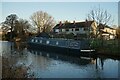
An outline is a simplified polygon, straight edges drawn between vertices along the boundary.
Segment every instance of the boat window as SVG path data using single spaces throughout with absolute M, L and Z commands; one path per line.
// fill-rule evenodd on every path
M 34 39 L 32 39 L 31 42 L 34 42 Z
M 49 44 L 49 41 L 46 41 L 46 44 Z
M 58 45 L 58 41 L 57 40 L 56 45 Z
M 38 40 L 35 40 L 35 42 L 38 42 Z
M 40 43 L 42 43 L 42 40 L 40 40 Z

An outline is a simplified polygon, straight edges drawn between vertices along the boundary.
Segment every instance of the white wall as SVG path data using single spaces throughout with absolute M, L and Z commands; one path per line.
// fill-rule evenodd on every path
M 76 35 L 77 34 L 85 34 L 87 32 L 83 30 L 85 29 L 83 28 L 79 28 L 79 31 L 76 31 L 75 28 L 72 28 L 70 29 L 68 30 L 70 31 L 67 31 L 64 29 L 66 33 L 67 34 L 68 34 L 72 33 Z M 71 30 L 73 29 L 73 31 Z
M 55 29 L 55 32 L 59 32 L 59 29 Z

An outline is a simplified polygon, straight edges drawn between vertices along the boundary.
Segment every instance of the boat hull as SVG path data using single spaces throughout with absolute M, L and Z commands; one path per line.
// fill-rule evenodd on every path
M 53 46 L 45 45 L 32 43 L 28 43 L 28 47 L 29 49 L 33 49 L 45 51 L 58 53 L 67 54 L 71 54 L 72 56 L 72 52 L 73 53 L 77 55 L 80 54 L 80 50 L 76 49 L 65 48 L 61 47 Z
M 78 40 L 73 40 L 59 39 L 48 38 L 36 37 L 32 37 L 34 38 L 30 38 L 28 41 L 28 48 L 30 49 L 34 49 L 41 50 L 45 51 L 58 53 L 72 55 L 84 55 L 85 56 L 94 55 L 94 52 L 92 51 L 88 52 L 90 51 L 84 51 L 85 49 L 89 49 L 89 41 L 85 40 L 81 40 L 77 41 Z
M 43 51 L 48 52 L 52 52 L 57 53 L 64 54 L 72 56 L 95 56 L 95 52 L 81 52 L 80 49 L 76 49 L 66 48 L 54 46 L 45 45 L 32 43 L 28 43 L 28 49 L 40 50 Z

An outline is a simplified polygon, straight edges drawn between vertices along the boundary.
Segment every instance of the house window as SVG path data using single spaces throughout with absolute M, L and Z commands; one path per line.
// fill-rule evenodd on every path
M 66 31 L 69 31 L 69 29 L 66 29 Z
M 35 42 L 38 42 L 38 40 L 35 40 Z
M 75 31 L 79 31 L 79 28 L 76 28 Z
M 55 32 L 59 32 L 59 29 L 56 29 Z
M 62 32 L 62 29 L 58 30 L 61 32 Z
M 34 42 L 34 39 L 32 39 L 31 42 Z
M 84 28 L 84 31 L 87 31 L 88 29 L 89 28 Z
M 72 30 L 73 32 L 73 29 Z

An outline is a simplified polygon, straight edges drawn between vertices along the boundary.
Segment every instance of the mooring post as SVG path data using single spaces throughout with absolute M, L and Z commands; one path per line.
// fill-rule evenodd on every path
M 97 63 L 97 57 L 96 60 L 96 70 L 98 68 Z

